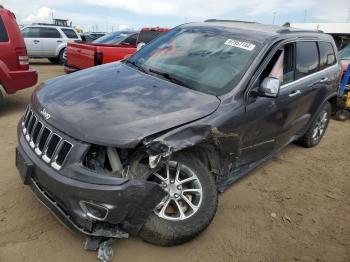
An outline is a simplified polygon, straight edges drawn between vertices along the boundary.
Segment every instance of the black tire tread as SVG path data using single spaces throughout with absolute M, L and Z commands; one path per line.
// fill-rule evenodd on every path
M 317 120 L 317 116 L 313 121 L 306 133 L 297 141 L 298 144 L 306 148 L 310 148 L 316 146 L 322 138 L 326 131 L 326 129 L 324 132 L 318 142 L 316 143 L 312 140 L 312 136 L 315 124 Z M 326 102 L 318 113 L 322 112 L 325 108 L 327 110 L 328 114 L 328 122 L 326 128 L 327 129 L 329 121 L 331 114 L 331 104 L 328 102 Z
M 178 245 L 191 240 L 197 236 L 205 230 L 214 218 L 217 209 L 218 201 L 218 194 L 215 185 L 214 177 L 204 165 L 202 162 L 189 153 L 185 153 L 176 157 L 176 160 L 184 163 L 195 170 L 198 176 L 204 176 L 204 181 L 201 181 L 203 191 L 208 192 L 207 196 L 203 196 L 203 202 L 205 197 L 207 201 L 206 203 L 202 202 L 202 207 L 193 216 L 182 222 L 177 222 L 167 221 L 158 217 L 158 216 L 152 213 L 138 234 L 140 238 L 149 243 L 162 246 L 171 246 Z
M 344 109 L 342 110 L 338 110 L 335 115 L 335 119 L 339 121 L 346 121 L 349 117 L 350 113 Z
M 0 92 L 0 108 L 1 110 L 4 105 L 4 99 L 1 89 Z

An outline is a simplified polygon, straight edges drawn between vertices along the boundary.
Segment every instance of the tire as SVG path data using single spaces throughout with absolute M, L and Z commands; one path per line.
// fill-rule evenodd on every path
M 217 209 L 218 195 L 213 175 L 209 171 L 200 161 L 187 152 L 173 157 L 169 163 L 170 174 L 176 171 L 175 164 L 180 162 L 181 166 L 180 176 L 193 172 L 198 180 L 194 180 L 193 184 L 197 187 L 201 186 L 201 197 L 196 193 L 193 195 L 187 195 L 193 203 L 197 200 L 201 199 L 200 203 L 195 203 L 199 206 L 197 210 L 192 209 L 182 200 L 184 196 L 183 193 L 177 198 L 182 205 L 181 209 L 183 213 L 187 218 L 180 219 L 178 218 L 167 219 L 160 216 L 161 211 L 155 210 L 150 216 L 139 232 L 139 237 L 149 243 L 162 246 L 172 246 L 181 244 L 190 240 L 199 235 L 202 231 L 208 227 L 215 215 Z M 184 183 L 183 187 L 191 188 L 191 181 L 188 184 Z M 164 199 L 170 198 L 171 193 L 169 191 L 169 195 Z M 174 211 L 175 209 L 170 208 L 170 211 Z M 161 203 L 167 201 L 163 199 Z M 174 204 L 175 200 L 172 200 L 172 204 Z M 185 179 L 184 175 L 181 181 Z M 165 168 L 164 166 L 163 171 L 164 172 Z
M 349 118 L 349 114 L 350 115 L 348 111 L 343 109 L 344 110 L 338 110 L 335 115 L 335 119 L 339 121 L 345 121 Z
M 63 65 L 65 62 L 64 54 L 65 50 L 65 48 L 63 48 L 60 52 L 58 58 L 58 63 L 59 65 Z
M 54 64 L 58 64 L 59 63 L 59 59 L 56 57 L 52 58 L 48 58 L 49 61 Z
M 2 109 L 4 105 L 4 98 L 2 93 L 0 89 L 0 109 Z
M 302 146 L 308 148 L 314 147 L 314 146 L 318 145 L 325 133 L 328 126 L 331 115 L 331 106 L 329 102 L 326 102 L 321 109 L 318 113 L 318 114 L 313 121 L 310 127 L 304 136 L 300 138 L 297 142 Z

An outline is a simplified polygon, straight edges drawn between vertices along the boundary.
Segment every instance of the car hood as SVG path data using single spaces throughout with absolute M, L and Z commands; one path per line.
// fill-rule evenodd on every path
M 49 116 L 47 122 L 61 131 L 77 139 L 98 145 L 108 145 L 125 148 L 133 148 L 144 138 L 151 135 L 204 117 L 214 112 L 220 104 L 220 100 L 215 96 L 204 94 L 146 74 L 119 62 L 104 65 L 49 80 L 38 87 L 33 95 L 32 106 L 35 111 L 40 112 L 45 111 L 44 115 Z

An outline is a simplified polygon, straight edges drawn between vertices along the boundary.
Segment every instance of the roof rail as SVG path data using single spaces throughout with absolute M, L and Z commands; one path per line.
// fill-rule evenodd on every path
M 64 27 L 72 27 L 69 25 L 59 25 L 52 23 L 32 23 L 32 25 L 40 25 L 49 26 Z
M 251 21 L 234 20 L 219 19 L 208 19 L 203 22 L 233 22 L 248 23 L 253 23 L 257 24 L 257 22 Z
M 293 28 L 285 27 L 287 28 L 283 28 L 276 31 L 276 33 L 282 34 L 289 33 L 305 33 L 303 32 L 308 33 L 325 33 L 321 30 L 313 30 L 301 29 Z

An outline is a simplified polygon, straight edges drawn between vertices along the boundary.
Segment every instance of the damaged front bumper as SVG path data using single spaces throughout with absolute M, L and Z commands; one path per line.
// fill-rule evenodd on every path
M 16 150 L 16 165 L 24 183 L 30 186 L 32 190 L 42 203 L 60 220 L 69 228 L 74 231 L 88 235 L 93 236 L 113 237 L 118 238 L 123 237 L 125 232 L 135 235 L 145 222 L 155 207 L 167 193 L 156 183 L 132 179 L 126 179 L 118 178 L 106 180 L 101 179 L 101 183 L 79 180 L 64 176 L 43 162 L 34 152 L 30 147 L 22 133 L 18 131 L 19 137 L 19 145 Z M 84 177 L 84 170 L 82 167 L 80 177 Z

